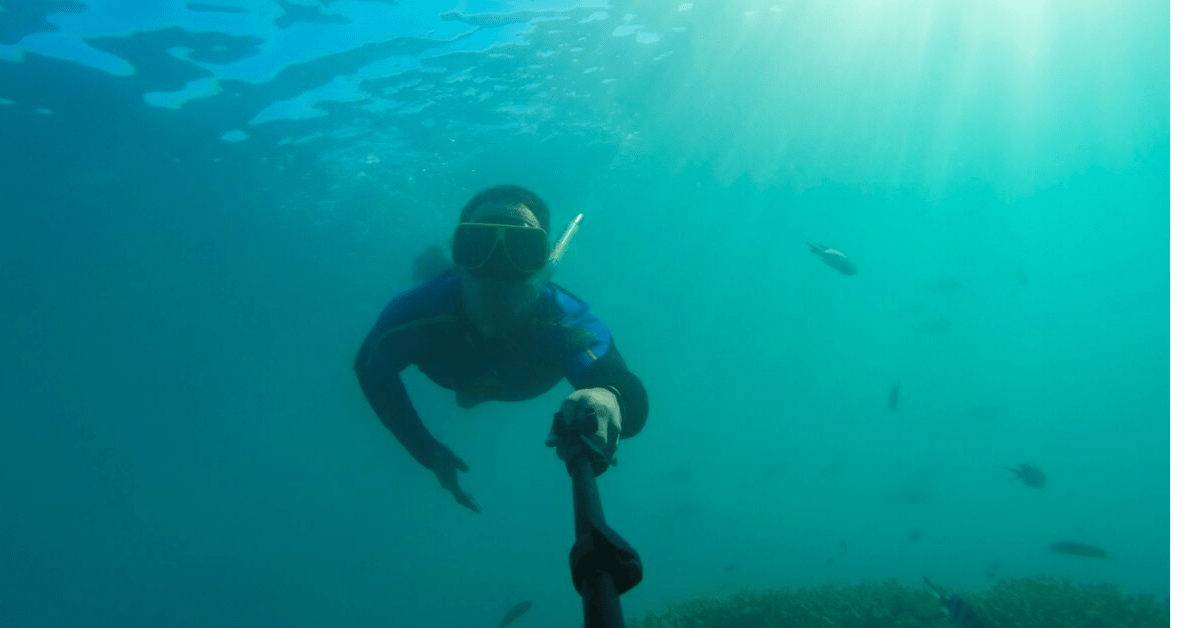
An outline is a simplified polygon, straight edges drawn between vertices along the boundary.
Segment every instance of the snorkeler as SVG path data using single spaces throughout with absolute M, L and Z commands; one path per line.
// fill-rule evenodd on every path
M 364 395 L 380 419 L 417 462 L 432 471 L 440 483 L 463 506 L 480 513 L 478 502 L 460 487 L 457 473 L 469 470 L 465 462 L 430 434 L 412 404 L 399 373 L 412 364 L 439 386 L 455 391 L 458 404 L 467 409 L 487 401 L 520 401 L 535 398 L 552 389 L 564 376 L 575 389 L 560 405 L 567 425 L 583 420 L 586 410 L 594 410 L 598 426 L 590 439 L 611 456 L 620 439 L 628 439 L 642 430 L 648 414 L 647 394 L 639 378 L 631 373 L 617 350 L 610 331 L 582 300 L 548 279 L 580 222 L 576 217 L 552 251 L 548 242 L 549 209 L 532 191 L 506 184 L 481 191 L 464 206 L 454 233 L 451 268 L 392 299 L 361 346 L 354 367 Z M 565 461 L 569 453 L 551 437 L 547 441 Z

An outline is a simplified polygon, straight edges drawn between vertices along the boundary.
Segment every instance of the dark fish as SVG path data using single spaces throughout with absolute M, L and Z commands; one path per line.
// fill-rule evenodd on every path
M 515 605 L 511 610 L 510 609 L 499 623 L 497 628 L 504 628 L 513 622 L 528 611 L 532 605 L 532 601 L 523 601 Z
M 413 261 L 413 281 L 420 283 L 427 281 L 454 267 L 441 247 L 435 245 L 428 248 Z
M 960 628 L 986 628 L 987 625 L 963 599 L 955 594 L 947 594 L 934 585 L 928 578 L 923 578 L 941 604 L 943 611 L 954 625 Z
M 895 383 L 890 391 L 888 399 L 888 410 L 893 413 L 897 411 L 900 385 L 899 383 Z
M 909 539 L 911 541 L 917 541 L 921 539 L 922 537 L 921 533 L 919 531 L 915 531 L 910 534 Z
M 736 566 L 734 565 L 727 565 L 723 568 L 725 572 L 732 572 L 736 570 Z
M 840 549 L 841 553 L 846 553 L 848 550 L 848 545 L 847 541 L 843 538 L 840 542 Z
M 826 563 L 828 565 L 833 565 L 835 561 L 835 558 L 831 556 L 827 558 Z
M 1108 557 L 1109 553 L 1102 549 L 1082 543 L 1070 541 L 1054 542 L 1049 545 L 1049 549 L 1056 552 L 1061 553 L 1085 557 L 1094 557 L 1099 558 Z
M 819 244 L 807 243 L 811 252 L 819 256 L 825 263 L 841 273 L 848 276 L 856 274 L 857 270 L 856 264 L 849 259 L 845 254 L 835 249 Z
M 1045 486 L 1046 482 L 1046 476 L 1036 465 L 1025 463 L 1020 465 L 1018 469 L 1004 467 L 1015 474 L 1011 479 L 1021 479 L 1024 484 L 1033 488 L 1041 488 Z

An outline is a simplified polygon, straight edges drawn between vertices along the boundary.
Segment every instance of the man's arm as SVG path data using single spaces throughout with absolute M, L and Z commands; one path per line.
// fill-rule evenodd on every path
M 419 331 L 405 323 L 405 295 L 393 301 L 384 312 L 361 346 L 355 361 L 354 368 L 364 395 L 381 421 L 417 462 L 430 469 L 441 446 L 431 435 L 417 414 L 399 374 L 404 369 L 413 362 L 418 350 Z
M 364 394 L 382 422 L 419 464 L 434 472 L 443 488 L 451 492 L 458 503 L 478 513 L 481 509 L 475 499 L 460 487 L 456 473 L 469 471 L 467 465 L 443 444 L 434 439 L 417 415 L 398 373 L 414 361 L 409 357 L 416 354 L 415 344 L 419 338 L 404 338 L 413 333 L 411 324 L 387 326 L 383 324 L 387 316 L 386 311 L 380 322 L 364 342 L 355 361 L 355 370 Z
M 606 351 L 599 357 L 577 378 L 571 378 L 571 382 L 577 389 L 588 388 L 607 388 L 613 391 L 617 398 L 621 409 L 621 439 L 626 440 L 641 431 L 645 424 L 648 414 L 648 398 L 646 390 L 638 377 L 631 373 L 610 337 L 607 343 Z
M 387 376 L 372 368 L 370 339 L 361 348 L 355 363 L 355 369 L 363 393 L 381 421 L 417 462 L 429 469 L 437 443 L 418 416 L 402 381 L 396 371 Z
M 629 438 L 643 430 L 648 414 L 648 399 L 646 391 L 639 378 L 630 372 L 616 347 L 609 329 L 587 306 L 582 300 L 556 284 L 552 284 L 555 291 L 556 305 L 564 314 L 561 325 L 570 330 L 563 343 L 567 379 L 576 389 L 607 388 L 616 396 L 620 407 L 621 440 Z

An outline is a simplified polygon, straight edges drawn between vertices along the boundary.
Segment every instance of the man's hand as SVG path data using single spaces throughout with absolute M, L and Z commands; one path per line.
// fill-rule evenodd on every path
M 434 473 L 442 487 L 451 492 L 459 504 L 479 514 L 482 510 L 475 499 L 461 488 L 458 481 L 457 473 L 470 471 L 465 462 L 446 447 L 438 443 L 439 448 L 429 469 Z
M 598 426 L 592 436 L 586 436 L 610 457 L 615 453 L 621 432 L 621 415 L 619 402 L 615 394 L 607 388 L 590 388 L 575 391 L 563 401 L 560 410 L 565 428 L 570 429 L 584 419 L 587 408 L 594 410 Z M 573 453 L 569 451 L 567 444 L 560 443 L 552 428 L 545 445 L 556 447 L 558 456 L 567 462 Z

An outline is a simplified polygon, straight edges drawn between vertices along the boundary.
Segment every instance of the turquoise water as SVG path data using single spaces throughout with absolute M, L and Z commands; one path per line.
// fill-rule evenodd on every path
M 548 201 L 556 230 L 581 211 L 586 219 L 555 280 L 589 301 L 650 393 L 650 420 L 599 484 L 610 523 L 642 553 L 646 580 L 622 598 L 627 618 L 680 601 L 741 590 L 895 579 L 916 587 L 922 575 L 957 591 L 986 590 L 992 579 L 1044 573 L 1164 596 L 1169 593 L 1169 3 L 1000 1 L 690 2 L 329 2 L 311 6 L 245 2 L 214 10 L 129 11 L 104 1 L 56 5 L 42 24 L 20 1 L 0 0 L 0 196 L 7 227 L 0 234 L 5 409 L 0 421 L 0 626 L 491 626 L 518 600 L 535 601 L 517 628 L 579 625 L 579 602 L 566 569 L 572 533 L 569 477 L 542 441 L 567 384 L 534 401 L 464 409 L 415 371 L 402 375 L 428 428 L 472 466 L 461 483 L 484 507 L 480 516 L 461 508 L 390 438 L 362 398 L 351 367 L 355 351 L 387 300 L 411 286 L 411 262 L 427 245 L 447 242 L 459 209 L 478 189 L 504 181 L 528 186 Z M 807 241 L 838 248 L 858 264 L 858 274 L 843 277 L 808 251 Z M 1074 540 L 1107 549 L 1106 560 L 1052 553 L 1047 545 Z M 1049 478 L 1041 490 L 1008 479 L 1017 464 L 1036 463 Z M 888 392 L 899 383 L 897 411 L 888 411 Z

